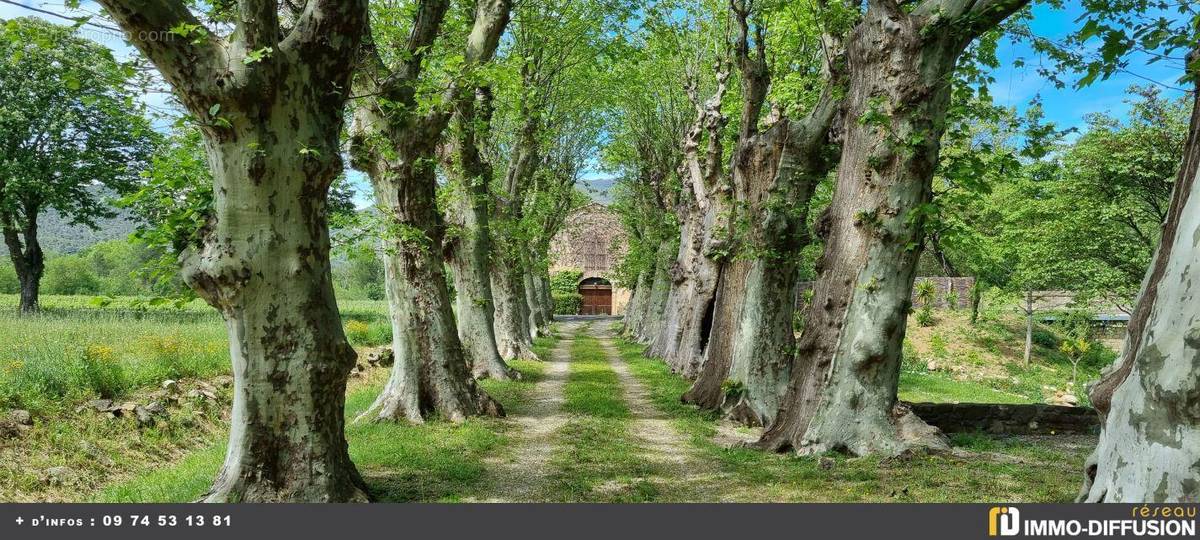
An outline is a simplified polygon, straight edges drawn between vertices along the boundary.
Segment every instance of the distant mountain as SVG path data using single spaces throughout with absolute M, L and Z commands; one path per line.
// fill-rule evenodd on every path
M 601 173 L 588 173 L 581 178 L 578 187 L 588 194 L 595 202 L 606 205 L 612 202 L 612 198 L 611 190 L 616 183 L 617 178 L 613 176 L 608 176 Z
M 94 230 L 85 226 L 72 224 L 58 213 L 51 210 L 43 213 L 38 219 L 39 229 L 39 237 L 43 250 L 49 253 L 70 254 L 79 252 L 95 244 L 110 240 L 127 238 L 133 231 L 136 224 L 127 213 L 121 212 L 115 218 L 95 220 L 98 228 Z M 8 257 L 8 248 L 0 241 L 0 256 Z

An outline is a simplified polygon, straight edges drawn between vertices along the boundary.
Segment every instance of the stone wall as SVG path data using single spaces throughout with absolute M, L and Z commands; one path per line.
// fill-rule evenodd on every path
M 995 434 L 1028 434 L 1099 433 L 1100 421 L 1096 410 L 1086 407 L 1074 407 L 1040 404 L 927 403 L 910 403 L 910 407 L 921 419 L 947 433 L 964 432 L 983 432 Z

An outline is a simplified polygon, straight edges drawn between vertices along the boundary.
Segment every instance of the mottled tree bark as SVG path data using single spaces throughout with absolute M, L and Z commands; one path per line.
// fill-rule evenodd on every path
M 672 286 L 669 268 L 674 259 L 674 253 L 678 250 L 674 240 L 665 240 L 660 245 L 656 254 L 656 263 L 654 269 L 643 322 L 635 337 L 637 341 L 648 344 L 661 334 L 663 325 L 666 318 L 666 310 Z M 647 352 L 649 354 L 649 346 Z
M 927 0 L 909 10 L 893 0 L 869 0 L 867 10 L 846 41 L 849 78 L 845 135 L 834 198 L 819 230 L 828 231 L 825 251 L 818 265 L 819 274 L 782 408 L 757 445 L 773 449 L 795 448 L 800 453 L 839 451 L 857 455 L 876 453 L 890 455 L 912 449 L 947 449 L 944 437 L 896 401 L 901 348 L 922 233 L 921 207 L 928 202 L 950 95 L 950 81 L 958 56 L 973 39 L 1025 5 L 1027 0 L 968 1 L 964 0 Z
M 550 321 L 545 316 L 540 294 L 537 289 L 538 280 L 535 276 L 532 263 L 527 255 L 523 257 L 525 269 L 522 276 L 531 332 L 531 336 L 535 338 L 548 332 Z
M 540 302 L 540 306 L 543 312 L 543 316 L 547 322 L 547 327 L 545 331 L 548 335 L 551 326 L 554 320 L 554 305 L 550 287 L 550 278 L 548 269 L 542 269 L 535 278 L 535 285 Z
M 638 276 L 629 302 L 626 309 L 622 331 L 623 335 L 628 338 L 636 338 L 643 326 L 649 306 L 649 298 L 655 269 L 653 265 L 650 269 L 642 271 Z
M 208 33 L 172 40 L 156 39 L 183 25 L 202 25 L 181 0 L 101 0 L 101 4 L 127 33 L 136 47 L 152 61 L 183 103 L 201 124 L 214 181 L 212 214 L 197 243 L 182 256 L 184 280 L 222 314 L 228 330 L 235 382 L 229 442 L 224 463 L 205 502 L 330 502 L 367 500 L 365 486 L 350 460 L 343 432 L 345 384 L 356 357 L 342 332 L 330 274 L 326 198 L 329 185 L 342 170 L 338 144 L 354 55 L 366 28 L 367 2 L 309 0 L 286 35 L 281 32 L 274 3 L 238 2 L 243 16 L 229 41 Z M 258 61 L 244 61 L 247 52 L 268 48 L 272 52 Z
M 363 44 L 362 66 L 355 82 L 356 92 L 365 96 L 356 106 L 352 131 L 352 153 L 355 168 L 368 173 L 375 191 L 376 199 L 387 224 L 383 239 L 388 297 L 393 329 L 394 363 L 391 378 L 376 401 L 359 418 L 373 417 L 377 420 L 421 422 L 431 414 L 456 422 L 475 415 L 503 415 L 502 408 L 475 384 L 468 367 L 468 361 L 459 338 L 445 279 L 443 245 L 446 226 L 436 206 L 436 150 L 453 111 L 438 108 L 419 115 L 414 85 L 421 72 L 424 55 L 438 34 L 449 3 L 444 0 L 424 0 L 418 5 L 405 53 L 395 70 L 387 68 L 371 43 Z M 475 18 L 464 56 L 467 70 L 491 59 L 508 19 L 510 4 L 507 0 L 482 0 L 476 4 Z M 456 105 L 469 91 L 453 83 L 444 102 Z
M 696 110 L 696 116 L 683 141 L 683 163 L 679 166 L 684 185 L 676 211 L 681 223 L 678 254 L 669 271 L 672 284 L 664 313 L 666 320 L 651 347 L 651 353 L 664 359 L 671 369 L 687 378 L 693 378 L 699 373 L 708 339 L 721 271 L 721 258 L 729 246 L 729 218 L 731 190 L 723 175 L 723 129 L 728 120 L 719 107 L 725 94 L 730 69 L 723 61 L 717 64 L 717 88 L 712 96 L 701 102 L 694 81 L 688 84 L 687 93 Z M 707 134 L 707 143 L 701 147 Z
M 377 199 L 403 234 L 384 237 L 386 284 L 389 306 L 392 317 L 394 362 L 391 378 L 375 402 L 360 418 L 372 416 L 379 420 L 405 420 L 419 424 L 430 413 L 456 423 L 474 415 L 503 416 L 501 407 L 476 385 L 468 369 L 467 359 L 458 336 L 445 279 L 440 248 L 443 226 L 435 204 L 434 169 L 428 161 L 402 159 L 400 163 L 388 163 L 388 170 L 367 169 L 374 185 Z M 425 155 L 417 145 L 405 145 Z
M 532 341 L 535 334 L 529 300 L 526 292 L 525 253 L 527 246 L 513 234 L 499 235 L 491 278 L 495 308 L 495 331 L 500 353 L 506 360 L 521 359 L 538 360 Z M 521 208 L 529 184 L 539 160 L 539 144 L 540 116 L 532 107 L 529 96 L 522 96 L 519 113 L 522 123 L 517 142 L 513 148 L 503 182 L 503 190 L 494 206 L 494 222 L 501 222 L 509 229 L 521 220 Z M 528 63 L 522 67 L 522 76 L 528 87 L 533 88 L 535 73 Z
M 1085 467 L 1085 480 L 1079 500 L 1093 502 L 1195 502 L 1200 499 L 1200 177 L 1200 100 L 1193 93 L 1193 110 L 1181 169 L 1175 183 L 1170 209 L 1163 227 L 1161 241 L 1145 278 L 1126 336 L 1121 358 L 1089 390 L 1089 396 L 1104 419 L 1100 440 Z M 1189 59 L 1199 59 L 1200 51 L 1194 52 Z
M 746 140 L 733 165 L 735 185 L 746 185 L 750 224 L 748 240 L 752 256 L 734 263 L 729 273 L 740 278 L 727 280 L 717 298 L 732 297 L 732 305 L 723 307 L 715 319 L 714 337 L 702 372 L 683 399 L 710 410 L 723 406 L 734 419 L 752 425 L 768 425 L 773 419 L 786 388 L 794 351 L 793 318 L 798 271 L 797 257 L 810 241 L 807 229 L 808 204 L 817 184 L 830 172 L 834 161 L 827 135 L 839 108 L 836 86 L 827 91 L 813 111 L 801 121 L 783 120 L 767 131 Z M 726 380 L 737 384 L 739 395 L 727 396 L 721 387 Z M 718 332 L 729 332 L 728 342 L 717 339 Z
M 490 275 L 491 259 L 490 202 L 491 166 L 481 157 L 478 140 L 481 133 L 486 134 L 491 120 L 491 92 L 485 88 L 479 88 L 473 97 L 464 93 L 456 107 L 457 136 L 446 168 L 456 191 L 446 212 L 448 220 L 457 233 L 447 247 L 447 262 L 452 269 L 456 293 L 458 335 L 467 352 L 474 377 L 505 380 L 520 377 L 519 373 L 508 366 L 500 355 L 495 335 L 494 306 Z
M 826 69 L 831 74 L 824 93 L 807 116 L 798 120 L 783 118 L 765 130 L 758 130 L 758 121 L 771 79 L 761 26 L 754 40 L 756 54 L 751 54 L 748 4 L 734 1 L 731 5 L 740 29 L 736 52 L 743 87 L 742 127 L 731 165 L 732 183 L 747 230 L 739 246 L 742 256 L 728 264 L 717 300 L 712 337 L 701 374 L 683 399 L 707 409 L 723 408 L 734 420 L 753 425 L 767 425 L 773 418 L 786 388 L 794 345 L 792 323 L 799 254 L 808 243 L 807 221 L 809 202 L 817 184 L 828 175 L 834 163 L 829 133 L 840 107 L 844 71 L 839 66 Z M 828 36 L 829 65 L 840 64 L 840 41 Z M 728 391 L 722 387 L 726 381 L 734 383 Z
M 730 169 L 733 204 L 728 205 L 731 212 L 741 214 L 751 228 L 758 212 L 752 206 L 753 191 L 760 191 L 773 180 L 773 174 L 768 176 L 752 168 L 760 168 L 773 160 L 770 156 L 752 156 L 760 147 L 755 141 L 759 136 L 759 123 L 762 109 L 770 83 L 770 73 L 766 58 L 766 45 L 761 25 L 757 27 L 754 54 L 750 48 L 750 5 L 743 1 L 733 0 L 729 6 L 740 31 L 736 42 L 735 56 L 741 79 L 742 106 L 739 131 Z M 703 351 L 705 358 L 692 387 L 681 397 L 684 402 L 711 409 L 723 405 L 725 393 L 723 386 L 730 369 L 736 329 L 740 320 L 747 282 L 746 275 L 751 265 L 748 260 L 732 260 L 727 256 L 714 261 L 719 267 L 719 285 L 713 299 L 714 305 L 711 313 L 709 337 Z M 729 228 L 723 231 L 709 230 L 708 236 L 722 235 L 730 239 L 727 243 L 730 252 L 747 248 L 746 238 L 740 238 L 734 224 L 739 221 L 737 217 L 720 224 Z
M 529 360 L 541 360 L 534 351 L 532 341 L 533 332 L 530 326 L 530 317 L 527 312 L 528 308 L 524 285 L 524 273 L 519 265 L 511 264 L 501 264 L 493 266 L 491 273 L 491 280 L 495 304 L 495 329 L 498 348 L 503 358 L 509 361 L 516 359 Z

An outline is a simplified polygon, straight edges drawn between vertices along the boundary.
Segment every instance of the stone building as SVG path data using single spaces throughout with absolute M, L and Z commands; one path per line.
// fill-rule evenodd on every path
M 623 314 L 631 296 L 631 291 L 613 284 L 611 274 L 614 266 L 619 263 L 627 249 L 627 239 L 619 217 L 604 205 L 593 202 L 580 208 L 567 217 L 563 227 L 552 240 L 550 248 L 551 273 L 572 270 L 581 271 L 582 275 L 577 286 L 584 299 L 581 314 Z

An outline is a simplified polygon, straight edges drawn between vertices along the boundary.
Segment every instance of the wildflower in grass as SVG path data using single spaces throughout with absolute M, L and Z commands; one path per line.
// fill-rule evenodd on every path
M 110 347 L 105 345 L 101 345 L 91 344 L 86 347 L 85 352 L 85 357 L 100 362 L 112 362 L 115 358 L 114 350 Z
M 112 348 L 105 345 L 90 344 L 85 347 L 81 361 L 81 374 L 84 385 L 103 398 L 111 398 L 118 397 L 127 389 L 128 383 L 124 368 L 118 360 Z
M 182 351 L 185 345 L 178 335 L 169 335 L 167 336 L 155 336 L 150 338 L 148 343 L 152 352 L 159 357 L 170 356 L 178 356 Z
M 364 343 L 370 340 L 370 326 L 365 322 L 358 320 L 352 319 L 345 322 L 345 332 L 349 341 L 356 343 Z

